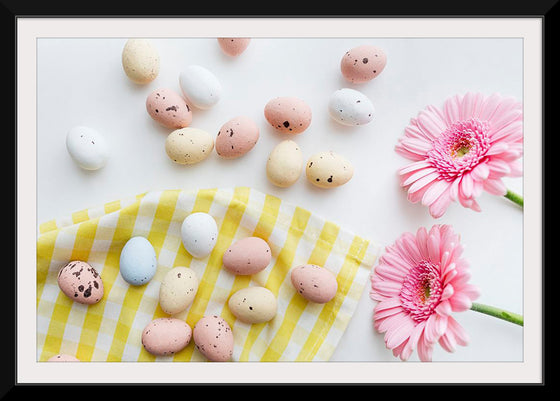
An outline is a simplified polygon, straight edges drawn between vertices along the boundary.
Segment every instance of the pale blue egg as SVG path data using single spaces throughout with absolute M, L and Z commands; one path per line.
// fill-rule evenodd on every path
M 157 266 L 157 260 L 155 250 L 149 241 L 143 237 L 137 236 L 129 239 L 123 248 L 120 257 L 120 271 L 121 275 L 126 282 L 132 285 L 138 286 L 146 284 L 152 279 L 155 274 Z

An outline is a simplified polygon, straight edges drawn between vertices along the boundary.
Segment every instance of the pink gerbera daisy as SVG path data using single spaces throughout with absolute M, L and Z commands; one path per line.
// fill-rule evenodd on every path
M 523 116 L 521 103 L 512 98 L 507 98 L 497 94 L 486 97 L 478 93 L 467 93 L 463 96 L 457 95 L 446 100 L 442 109 L 430 105 L 413 118 L 395 147 L 397 153 L 414 162 L 398 170 L 402 186 L 407 188 L 409 200 L 414 203 L 420 202 L 427 207 L 434 218 L 442 217 L 451 202 L 457 200 L 465 207 L 480 211 L 479 205 L 475 199 L 484 190 L 492 194 L 504 196 L 508 191 L 501 179 L 506 176 L 518 177 L 522 175 L 522 165 L 519 159 L 523 152 Z
M 416 348 L 421 361 L 431 361 L 434 345 L 438 342 L 447 352 L 454 352 L 456 345 L 466 346 L 468 342 L 468 335 L 453 317 L 451 313 L 469 310 L 473 300 L 479 296 L 479 290 L 468 282 L 470 275 L 467 262 L 460 257 L 463 249 L 459 241 L 459 237 L 449 225 L 434 225 L 429 232 L 424 228 L 420 228 L 415 235 L 405 232 L 392 246 L 388 246 L 371 276 L 371 298 L 378 302 L 374 310 L 374 328 L 384 334 L 386 347 L 392 349 L 394 356 L 407 360 Z

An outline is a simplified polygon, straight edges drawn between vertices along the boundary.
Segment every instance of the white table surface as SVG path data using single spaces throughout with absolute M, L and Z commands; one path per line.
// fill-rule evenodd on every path
M 396 170 L 409 162 L 394 152 L 394 146 L 412 117 L 430 103 L 440 107 L 447 97 L 468 91 L 497 92 L 523 99 L 522 39 L 416 38 L 254 38 L 242 56 L 233 59 L 223 54 L 214 38 L 153 38 L 161 59 L 160 75 L 146 86 L 134 85 L 123 73 L 120 54 L 127 38 L 39 38 L 37 45 L 37 223 L 66 216 L 73 212 L 152 190 L 248 186 L 294 203 L 383 245 L 389 245 L 404 232 L 439 224 L 451 224 L 460 235 L 465 249 L 463 256 L 470 261 L 473 284 L 479 286 L 482 294 L 477 301 L 523 314 L 523 212 L 506 199 L 484 193 L 479 199 L 483 212 L 477 213 L 453 203 L 442 218 L 434 220 L 423 205 L 409 203 L 399 185 Z M 222 160 L 214 153 L 202 163 L 188 167 L 172 163 L 164 151 L 164 141 L 169 130 L 152 121 L 145 109 L 145 97 L 157 87 L 168 87 L 180 92 L 178 77 L 181 69 L 190 64 L 199 64 L 213 71 L 223 85 L 223 97 L 217 105 L 206 111 L 194 109 L 192 126 L 216 133 L 221 125 L 232 117 L 243 114 L 253 118 L 259 126 L 261 135 L 256 147 L 242 158 L 233 161 Z M 307 131 L 295 137 L 306 158 L 317 151 L 333 150 L 349 158 L 355 166 L 354 178 L 344 186 L 330 190 L 320 190 L 308 184 L 304 176 L 290 188 L 277 188 L 268 182 L 265 172 L 266 161 L 272 148 L 287 136 L 276 133 L 266 122 L 263 112 L 266 103 L 276 96 L 298 96 L 312 107 L 313 120 Z M 468 332 L 472 342 L 451 354 L 436 345 L 433 361 L 523 361 L 523 328 L 473 311 L 453 315 Z M 383 335 L 374 331 L 372 321 L 374 302 L 370 299 L 368 282 L 358 307 L 331 361 L 400 361 L 384 346 Z M 75 125 L 87 125 L 104 134 L 110 145 L 111 157 L 103 170 L 83 171 L 71 159 L 65 147 L 66 132 Z M 341 56 L 350 48 L 367 43 L 382 47 L 388 55 L 388 66 L 375 80 L 354 86 L 343 80 L 339 68 Z M 359 90 L 372 100 L 376 109 L 375 121 L 365 126 L 345 127 L 330 119 L 327 109 L 328 99 L 332 92 L 345 86 Z M 505 179 L 507 187 L 522 194 L 523 178 Z M 419 361 L 415 352 L 409 361 Z

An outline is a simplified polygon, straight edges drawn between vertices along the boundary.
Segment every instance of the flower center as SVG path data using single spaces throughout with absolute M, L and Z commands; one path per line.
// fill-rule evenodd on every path
M 399 295 L 403 309 L 410 314 L 413 319 L 417 322 L 421 322 L 425 320 L 433 314 L 440 301 L 443 289 L 439 266 L 427 261 L 423 261 L 410 270 L 405 279 Z
M 479 121 L 478 119 L 471 119 L 463 121 L 458 121 L 447 128 L 432 144 L 432 148 L 427 154 L 427 158 L 438 171 L 441 176 L 449 181 L 453 181 L 456 178 L 471 170 L 484 158 L 486 153 L 490 146 L 490 141 L 487 134 L 488 130 L 488 123 Z

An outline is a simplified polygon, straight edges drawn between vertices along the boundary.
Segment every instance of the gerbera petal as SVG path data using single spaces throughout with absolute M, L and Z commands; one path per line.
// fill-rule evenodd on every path
M 487 179 L 489 174 L 490 169 L 489 168 L 486 163 L 479 163 L 471 172 L 472 178 L 476 180 L 477 181 L 483 181 Z
M 427 342 L 424 337 L 424 336 L 425 335 L 421 335 L 418 341 L 418 355 L 421 361 L 424 362 L 431 362 L 432 358 L 433 350 L 433 343 Z M 422 334 L 426 331 L 424 330 L 422 333 Z
M 448 207 L 451 202 L 451 198 L 448 191 L 444 191 L 439 197 L 439 198 L 430 205 L 429 208 L 430 215 L 434 218 L 440 218 L 444 214 Z
M 427 231 L 425 227 L 421 227 L 417 230 L 416 237 L 416 243 L 420 253 L 423 259 L 427 259 L 429 256 L 427 248 L 427 239 L 428 235 Z
M 422 170 L 427 167 L 431 167 L 430 163 L 424 159 L 423 160 L 411 163 L 404 167 L 398 170 L 398 174 L 400 175 L 404 175 L 410 173 L 420 170 Z
M 468 345 L 469 340 L 469 335 L 459 323 L 453 318 L 449 316 L 448 321 L 448 335 L 453 335 L 456 342 L 460 345 L 464 346 Z
M 402 186 L 406 186 L 410 185 L 414 182 L 423 177 L 429 174 L 436 172 L 436 169 L 429 167 L 430 168 L 425 168 L 412 174 L 404 179 L 403 180 L 401 184 Z
M 409 338 L 402 351 L 401 355 L 401 359 L 406 360 L 410 357 L 411 353 L 416 349 L 419 339 L 424 330 L 425 326 L 424 321 L 415 326 L 411 332 Z
M 452 312 L 451 306 L 450 306 L 449 302 L 445 301 L 443 301 L 436 307 L 435 311 L 438 315 L 443 316 L 447 316 L 451 314 Z
M 508 150 L 509 146 L 506 142 L 494 142 L 487 151 L 486 156 L 496 155 Z
M 508 163 L 502 160 L 497 158 L 493 158 L 487 162 L 487 164 L 489 168 L 492 172 L 493 174 L 497 174 L 502 176 L 504 175 L 508 175 L 511 171 L 511 169 Z
M 438 137 L 446 129 L 446 125 L 444 121 L 440 120 L 439 116 L 433 113 L 425 111 L 419 113 L 417 120 L 418 125 L 423 132 L 431 138 L 434 139 Z
M 491 194 L 501 196 L 505 195 L 507 193 L 507 189 L 504 183 L 499 179 L 487 179 L 484 183 L 484 190 L 490 193 Z
M 521 161 L 517 160 L 510 163 L 510 167 L 511 171 L 510 172 L 510 176 L 515 177 L 519 177 L 523 176 L 523 166 Z
M 426 191 L 422 199 L 422 205 L 429 205 L 433 203 L 449 186 L 449 182 L 442 180 L 435 180 Z
M 402 285 L 396 282 L 392 281 L 387 281 L 380 279 L 376 279 L 372 284 L 372 289 L 382 295 L 388 297 L 392 297 L 397 296 L 400 292 Z
M 523 121 L 519 120 L 515 120 L 499 129 L 494 129 L 494 127 L 490 127 L 488 134 L 492 142 L 506 140 L 509 142 L 514 142 L 522 139 L 523 135 Z
M 388 330 L 386 334 L 386 346 L 390 348 L 394 348 L 398 346 L 408 339 L 411 331 L 415 327 L 414 321 L 409 317 L 407 316 L 401 320 L 399 324 L 392 327 L 390 331 Z
M 400 143 L 400 145 L 410 152 L 415 153 L 419 155 L 426 155 L 426 153 L 432 149 L 432 144 L 426 141 L 414 138 L 403 139 Z
M 479 117 L 480 121 L 487 121 L 491 118 L 498 107 L 503 98 L 501 95 L 494 93 L 484 100 L 481 107 L 481 111 Z
M 461 292 L 456 292 L 453 297 L 452 296 L 449 300 L 451 307 L 454 312 L 460 312 L 465 311 L 471 308 L 472 304 L 472 302 L 470 298 L 465 294 Z
M 457 343 L 456 344 L 455 336 L 450 334 L 448 331 L 447 333 L 446 333 L 440 337 L 439 342 L 440 346 L 446 351 L 451 353 L 455 351 Z
M 430 234 L 428 237 L 427 245 L 429 256 L 430 254 L 430 260 L 436 262 L 440 260 L 440 249 L 439 244 L 440 246 L 439 239 L 434 235 Z
M 470 174 L 465 174 L 462 178 L 461 182 L 460 191 L 466 198 L 470 198 L 472 197 L 473 185 L 473 180 Z
M 443 106 L 443 110 L 447 125 L 451 125 L 460 120 L 461 118 L 461 99 L 459 95 L 457 95 L 450 98 L 445 101 Z
M 458 190 L 461 179 L 462 178 L 456 178 L 451 184 L 449 190 L 449 195 L 452 200 L 455 201 L 458 199 Z
M 462 100 L 462 114 L 463 118 L 477 118 L 479 113 L 479 104 L 482 100 L 482 96 L 480 94 L 476 94 L 471 92 L 467 92 Z
M 434 182 L 439 176 L 438 172 L 434 172 L 432 173 L 427 175 L 418 180 L 411 185 L 408 190 L 409 193 L 413 193 L 417 191 Z

